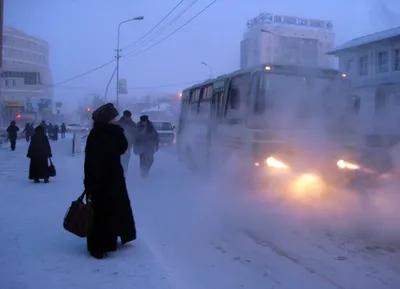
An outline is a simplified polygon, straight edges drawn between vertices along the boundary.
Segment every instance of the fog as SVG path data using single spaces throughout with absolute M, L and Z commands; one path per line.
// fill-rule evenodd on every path
M 239 232 L 257 240 L 258 244 L 268 241 L 307 255 L 310 244 L 328 243 L 333 240 L 341 245 L 349 243 L 358 251 L 375 246 L 384 250 L 396 250 L 400 241 L 400 196 L 398 192 L 400 159 L 400 144 L 386 150 L 396 167 L 389 175 L 382 174 L 372 183 L 361 180 L 352 186 L 339 184 L 323 191 L 297 196 L 286 187 L 296 177 L 311 171 L 327 172 L 330 177 L 336 177 L 336 172 L 329 172 L 339 159 L 347 157 L 340 147 L 346 134 L 351 133 L 361 154 L 369 149 L 364 136 L 378 127 L 389 132 L 397 126 L 397 112 L 393 111 L 381 117 L 374 117 L 364 114 L 356 117 L 349 112 L 348 93 L 322 82 L 307 86 L 304 79 L 276 82 L 272 94 L 278 96 L 270 113 L 259 116 L 258 123 L 269 122 L 280 141 L 288 143 L 300 158 L 282 161 L 293 167 L 293 171 L 278 182 L 266 175 L 255 175 L 254 170 L 248 166 L 248 156 L 233 152 L 222 160 L 212 160 L 207 168 L 191 167 L 186 158 L 179 164 L 176 147 L 156 154 L 156 172 L 152 171 L 148 184 L 136 178 L 128 184 L 134 193 L 136 210 L 142 213 L 141 226 L 153 226 L 154 234 L 166 234 L 165 240 L 178 239 L 175 250 L 185 256 L 184 246 L 193 248 L 201 240 L 205 242 L 224 232 Z M 133 103 L 141 101 L 150 95 L 167 95 L 178 100 L 180 91 L 193 84 L 239 69 L 240 42 L 246 29 L 246 21 L 262 12 L 266 12 L 333 21 L 337 46 L 351 39 L 400 25 L 400 3 L 396 0 L 342 0 L 332 1 L 320 0 L 244 1 L 218 0 L 186 26 L 164 41 L 158 42 L 214 1 L 183 1 L 184 5 L 168 18 L 171 25 L 163 29 L 163 25 L 146 35 L 179 1 L 109 1 L 87 0 L 83 1 L 51 0 L 5 0 L 5 25 L 9 25 L 46 40 L 50 46 L 50 63 L 53 77 L 54 99 L 63 103 L 68 113 L 74 113 L 78 108 L 91 106 L 95 99 L 103 99 L 108 84 L 107 101 L 115 101 L 114 62 L 98 70 L 94 69 L 115 57 L 118 22 L 137 16 L 144 16 L 144 20 L 126 24 L 121 31 L 122 57 L 120 61 L 120 77 L 127 79 L 128 93 L 120 97 Z M 376 165 L 387 165 L 384 159 L 377 158 Z M 158 216 L 142 217 L 150 211 L 157 212 Z M 87 123 L 91 123 L 89 110 L 84 116 Z M 194 157 L 202 159 L 201 152 L 194 151 Z M 93 69 L 93 73 L 70 80 Z M 330 92 L 331 100 L 320 98 Z M 367 171 L 363 164 L 359 164 L 362 172 Z M 134 112 L 135 122 L 140 114 Z
M 396 24 L 398 5 L 394 0 L 381 1 L 371 0 L 359 0 L 350 2 L 343 0 L 333 2 L 310 0 L 300 2 L 287 0 L 272 3 L 259 0 L 233 4 L 227 0 L 219 0 L 188 25 L 166 40 L 150 49 L 146 50 L 199 12 L 211 2 L 198 1 L 176 21 L 161 32 L 162 28 L 189 6 L 191 2 L 187 1 L 162 24 L 144 38 L 138 41 L 179 2 L 170 0 L 159 2 L 119 0 L 115 2 L 83 1 L 58 1 L 42 0 L 38 1 L 19 0 L 5 1 L 5 24 L 48 41 L 50 46 L 50 61 L 54 83 L 58 83 L 95 68 L 114 58 L 115 54 L 118 22 L 137 16 L 144 16 L 144 20 L 125 24 L 121 29 L 121 48 L 129 47 L 122 51 L 123 58 L 120 65 L 120 76 L 127 78 L 128 90 L 128 97 L 135 99 L 148 93 L 171 92 L 176 94 L 190 84 L 208 78 L 210 70 L 200 63 L 205 62 L 210 65 L 214 76 L 238 69 L 240 41 L 245 30 L 246 21 L 262 12 L 266 12 L 329 20 L 333 21 L 337 45 L 356 37 L 391 27 Z M 115 66 L 109 65 L 95 72 L 69 82 L 54 86 L 54 97 L 66 103 L 69 110 L 74 110 L 78 102 L 90 93 L 104 95 L 105 88 Z M 115 80 L 110 85 L 110 101 L 115 97 Z M 147 51 L 135 56 L 131 56 L 143 50 Z

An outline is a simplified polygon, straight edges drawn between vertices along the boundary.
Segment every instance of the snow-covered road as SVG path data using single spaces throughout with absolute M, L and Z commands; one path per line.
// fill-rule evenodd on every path
M 283 206 L 264 202 L 255 202 L 243 194 L 237 194 L 229 191 L 230 186 L 211 181 L 195 175 L 179 164 L 173 153 L 160 151 L 156 157 L 156 162 L 147 181 L 140 179 L 136 159 L 132 159 L 127 182 L 138 227 L 139 239 L 133 244 L 124 248 L 105 260 L 93 260 L 86 254 L 85 242 L 64 231 L 62 227 L 62 219 L 69 204 L 82 190 L 83 155 L 70 156 L 70 140 L 63 140 L 53 144 L 54 159 L 58 175 L 50 184 L 33 184 L 27 180 L 28 161 L 25 157 L 27 145 L 19 142 L 16 153 L 0 149 L 0 267 L 0 288 L 30 289 L 47 288 L 118 288 L 237 289 L 241 288 L 262 289 L 268 288 L 295 289 L 299 288 L 310 289 L 400 289 L 400 256 L 395 250 L 389 253 L 380 248 L 372 252 L 363 244 L 345 242 L 343 238 L 335 237 L 301 227 L 288 216 L 282 216 Z

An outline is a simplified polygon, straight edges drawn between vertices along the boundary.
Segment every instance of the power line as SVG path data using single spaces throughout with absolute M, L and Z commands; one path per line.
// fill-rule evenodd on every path
M 147 48 L 141 51 L 139 51 L 135 53 L 131 53 L 126 56 L 132 57 L 143 53 L 147 51 L 156 46 L 175 34 L 176 33 L 181 29 L 187 25 L 204 12 L 219 0 L 215 0 L 212 2 L 204 8 L 198 13 L 191 18 L 182 25 L 163 38 L 154 44 Z
M 176 33 L 181 29 L 187 25 L 204 12 L 214 4 L 218 1 L 216 0 L 212 2 L 203 9 L 198 13 L 191 18 L 182 25 L 160 40 L 154 44 L 147 48 L 141 51 L 139 51 L 135 53 L 128 54 L 128 56 L 132 57 L 138 55 L 147 51 L 156 46 L 175 34 Z M 115 61 L 116 61 L 116 59 L 112 59 L 112 60 L 105 63 L 97 67 L 80 74 L 62 81 L 52 84 L 43 85 L 43 87 L 32 90 L 32 91 L 36 91 L 41 90 L 46 87 L 59 87 L 63 84 L 69 82 L 87 75 L 92 73 L 102 68 L 107 66 Z
M 153 40 L 158 36 L 161 34 L 174 23 L 193 6 L 199 1 L 197 0 L 193 0 L 186 8 L 177 15 L 170 21 L 153 35 L 144 41 L 141 46 L 143 47 L 150 43 Z
M 123 50 L 127 49 L 135 45 L 142 40 L 159 26 L 160 26 L 162 22 L 170 16 L 185 0 L 181 0 L 176 6 L 172 8 L 168 14 L 163 18 L 154 26 L 145 34 L 140 38 L 134 42 L 127 46 L 121 49 Z
M 197 83 L 201 83 L 207 80 L 205 79 L 201 79 L 203 80 L 195 80 L 183 82 L 167 84 L 160 85 L 146 86 L 139 86 L 129 87 L 126 89 L 131 90 L 137 90 L 148 89 L 159 88 L 172 87 L 184 85 L 188 85 Z M 81 86 L 66 86 L 61 85 L 57 86 L 53 86 L 56 88 L 69 89 L 84 89 L 88 90 L 92 88 L 89 87 Z
M 43 87 L 32 90 L 32 91 L 36 91 L 41 90 L 48 87 L 58 87 L 65 83 L 69 82 L 87 75 L 92 73 L 102 68 L 107 66 L 117 60 L 115 59 L 112 60 L 101 65 L 97 67 L 80 74 L 62 81 L 56 83 L 50 84 L 44 84 Z
M 97 67 L 85 72 L 78 75 L 65 80 L 54 84 L 50 86 L 58 85 L 61 85 L 65 83 L 69 82 L 87 75 L 92 73 L 102 68 L 107 66 L 115 61 L 117 59 L 114 59 L 101 65 Z

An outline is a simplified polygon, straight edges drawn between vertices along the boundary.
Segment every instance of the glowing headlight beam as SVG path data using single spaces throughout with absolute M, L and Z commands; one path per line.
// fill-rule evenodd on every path
M 338 168 L 343 169 L 353 170 L 357 170 L 361 168 L 358 165 L 344 161 L 345 160 L 339 160 L 337 163 Z
M 273 157 L 268 157 L 265 161 L 265 162 L 268 167 L 280 169 L 288 169 L 289 167 L 285 164 L 282 162 L 278 160 Z

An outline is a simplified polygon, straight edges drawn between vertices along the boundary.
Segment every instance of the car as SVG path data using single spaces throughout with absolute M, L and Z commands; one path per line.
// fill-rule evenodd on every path
M 160 146 L 167 146 L 171 145 L 175 143 L 175 126 L 170 123 L 171 122 L 163 121 L 156 121 L 152 122 L 154 127 L 158 133 L 159 135 L 159 140 Z
M 70 124 L 66 125 L 67 132 L 84 132 L 88 131 L 88 128 L 85 127 L 79 124 Z

